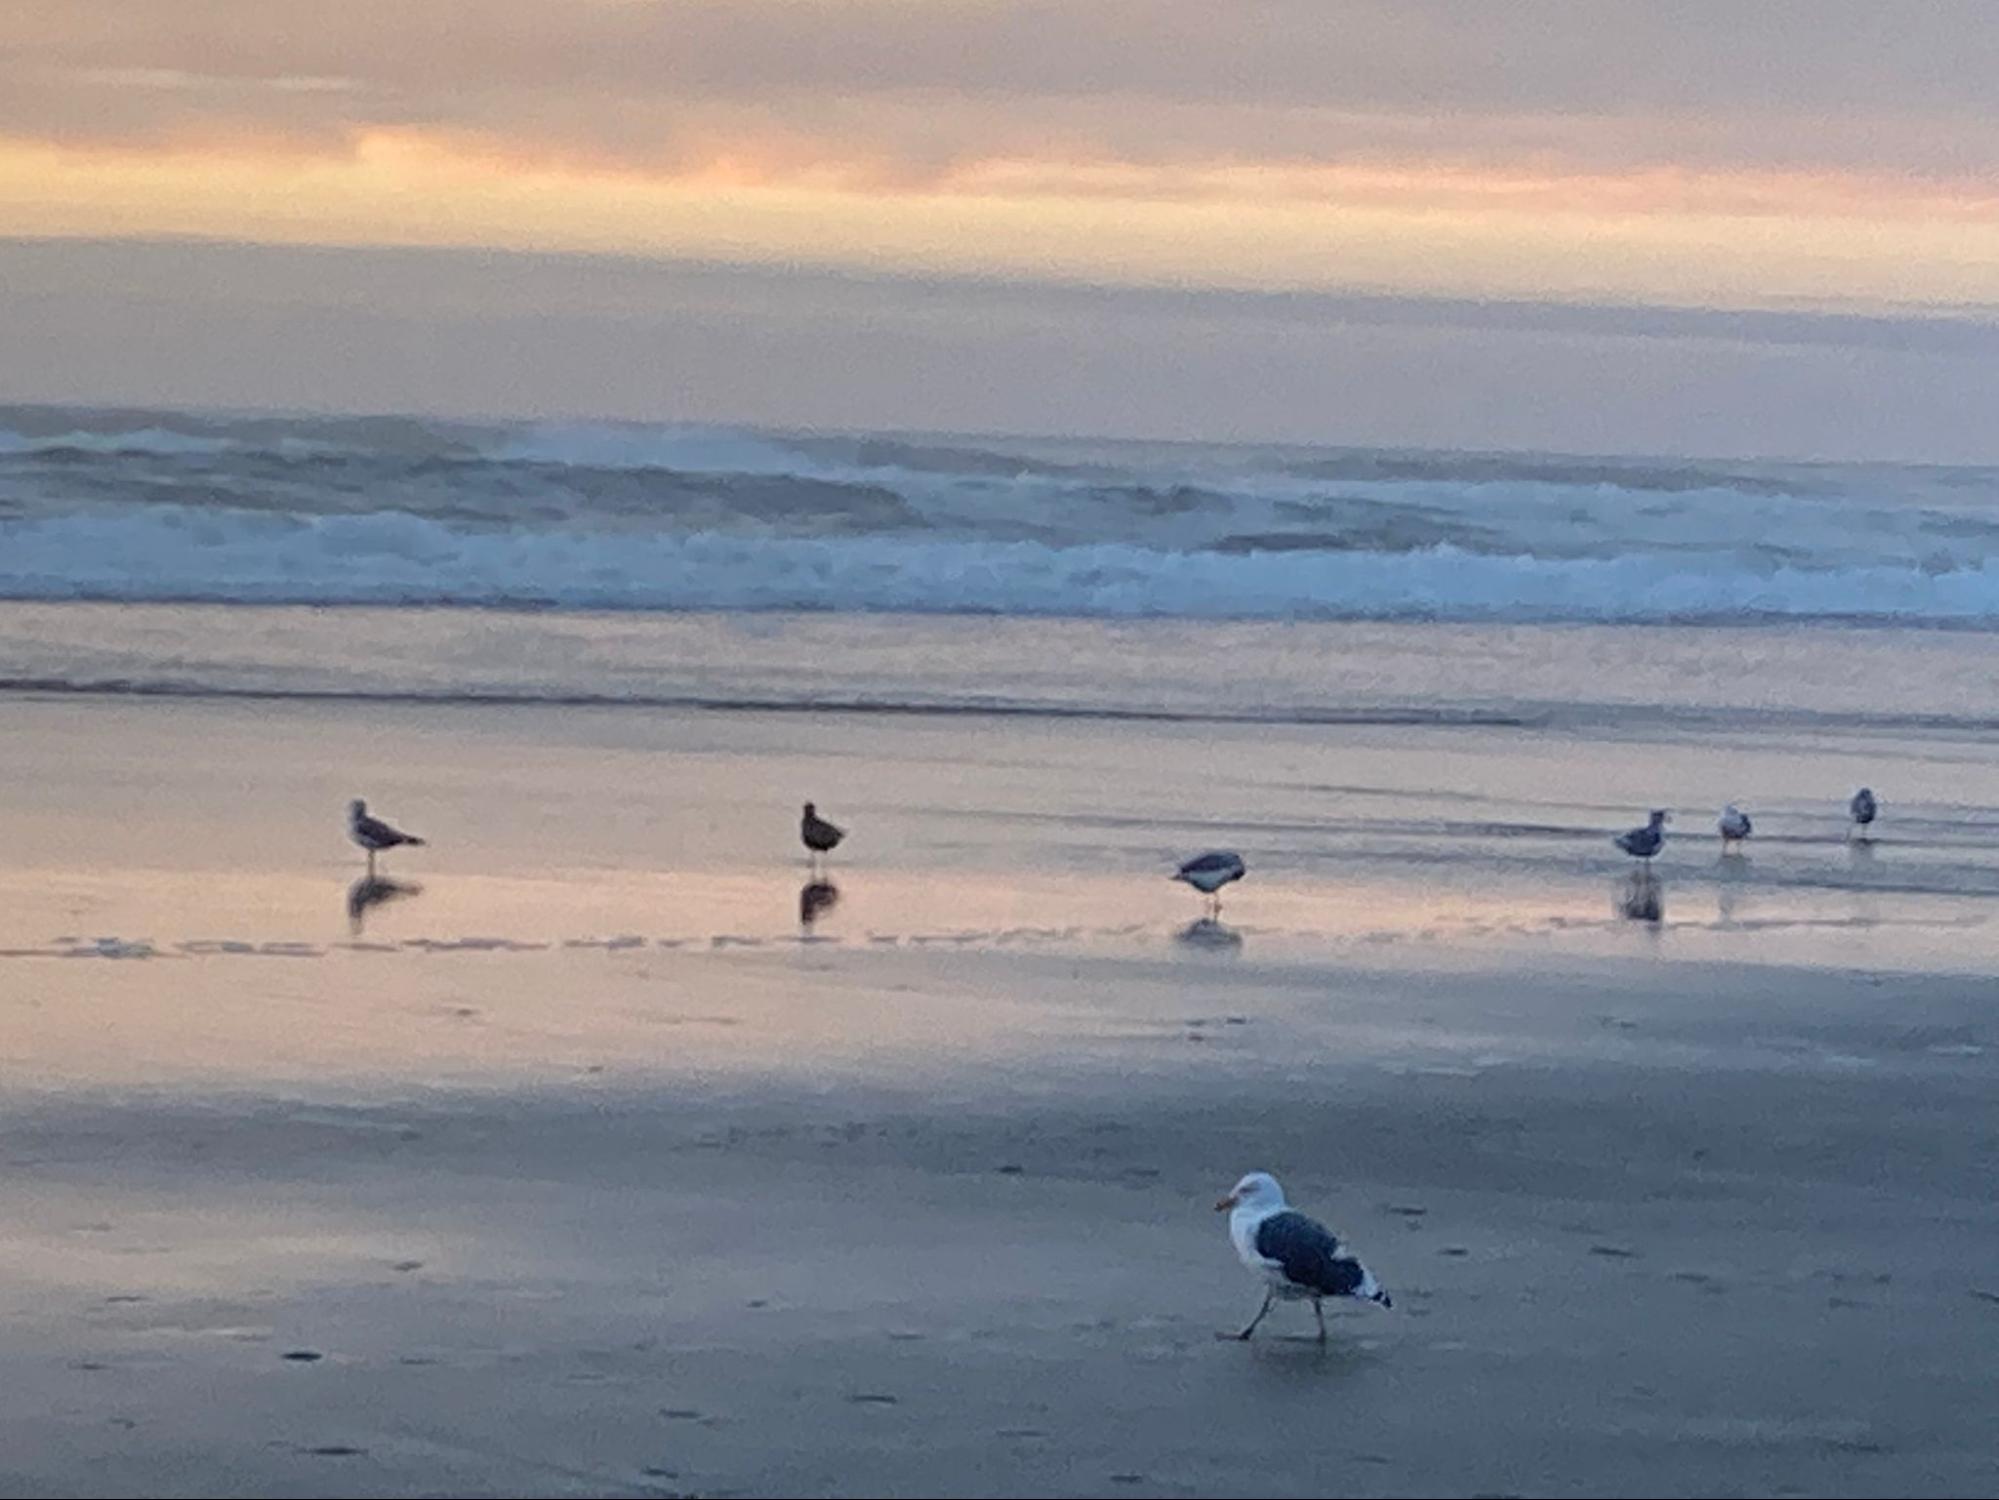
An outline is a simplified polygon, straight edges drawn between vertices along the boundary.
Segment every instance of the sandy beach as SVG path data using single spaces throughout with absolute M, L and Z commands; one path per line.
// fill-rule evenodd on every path
M 11 1494 L 1982 1494 L 1999 1478 L 1984 1400 L 1999 1303 L 1989 1165 L 1999 1128 L 1985 896 L 1926 878 L 1950 854 L 1909 829 L 1858 866 L 1834 829 L 1757 849 L 1747 872 L 1689 848 L 1668 870 L 1660 922 L 1618 915 L 1623 868 L 1591 822 L 1639 767 L 1574 735 L 1477 726 L 1285 730 L 950 718 L 17 697 L 5 709 L 12 850 L 0 934 L 7 1092 L 0 1488 Z M 1356 1243 L 1397 1301 L 1343 1312 L 1322 1350 L 1304 1310 L 1281 1307 L 1251 1346 L 1218 1341 L 1259 1299 L 1209 1205 L 1243 1171 L 1260 1166 Z M 383 863 L 417 891 L 358 911 L 338 814 L 354 791 L 433 840 Z M 800 923 L 799 787 L 856 830 L 829 870 L 840 899 Z M 1232 825 L 1253 863 L 1213 927 L 1165 870 Z M 1473 773 L 1494 799 L 1544 802 L 1509 820 L 1440 795 Z M 1735 744 L 1742 779 L 1786 774 L 1784 745 Z M 1670 780 L 1692 753 L 1658 744 L 1643 765 Z M 1912 827 L 1925 815 L 1908 780 L 1895 805 Z M 1960 799 L 1980 787 L 1939 757 Z
M 1116 1494 L 1977 1493 L 1989 1487 L 1990 1204 L 1976 1193 L 1991 1140 L 1967 1141 L 1956 1121 L 1990 1118 L 1989 1087 L 1943 1067 L 1871 1085 L 1785 1073 L 1609 1067 L 1388 1074 L 1360 1067 L 1256 1068 L 1223 1061 L 1083 1074 L 1025 1093 L 940 1084 L 925 1097 L 775 1087 L 643 1097 L 574 1090 L 343 1109 L 281 1101 L 58 1107 L 14 1118 L 9 1127 L 10 1320 L 4 1429 L 10 1493 Z M 1345 1315 L 1322 1350 L 1295 1309 L 1251 1347 L 1215 1341 L 1255 1304 L 1204 1200 L 1246 1160 L 1293 1161 L 1292 1190 L 1342 1224 L 1395 1286 L 1396 1310 Z
M 1990 1497 L 1999 1474 L 1999 4 L 1589 5 L 997 0 L 0 0 L 0 1497 Z

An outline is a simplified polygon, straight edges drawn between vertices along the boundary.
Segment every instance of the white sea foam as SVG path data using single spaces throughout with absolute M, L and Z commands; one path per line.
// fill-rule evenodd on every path
M 0 525 L 0 595 L 17 598 L 489 604 L 528 603 L 584 608 L 718 610 L 811 609 L 1238 618 L 1436 618 L 1522 620 L 1718 620 L 1775 616 L 1967 621 L 1999 618 L 1999 563 L 1938 573 L 1884 566 L 1821 570 L 1724 566 L 1709 558 L 1674 568 L 1649 557 L 1562 559 L 1482 555 L 1446 545 L 1398 552 L 1339 551 L 1216 553 L 1102 543 L 1071 546 L 882 536 L 827 538 L 591 531 L 565 528 L 460 529 L 402 512 L 316 517 L 158 506 L 134 515 L 76 515 Z
M 1912 622 L 1999 622 L 1999 477 L 1988 471 L 980 440 L 777 435 L 729 428 L 616 424 L 463 424 L 407 418 L 230 418 L 0 409 L 0 597 L 321 602 L 533 603 L 575 608 L 969 611 L 1046 615 L 1649 621 L 1827 617 Z
M 683 473 L 771 475 L 808 472 L 807 460 L 796 448 L 736 429 L 691 426 L 645 427 L 623 424 L 540 424 L 509 431 L 482 449 L 493 460 L 609 469 L 668 470 Z
M 165 457 L 220 454 L 234 450 L 240 445 L 232 438 L 191 433 L 162 427 L 147 427 L 104 431 L 82 429 L 36 434 L 0 429 L 0 456 L 41 455 L 68 451 L 105 455 L 147 455 Z

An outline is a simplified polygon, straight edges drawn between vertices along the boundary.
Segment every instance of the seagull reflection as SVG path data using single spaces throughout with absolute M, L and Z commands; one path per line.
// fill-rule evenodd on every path
M 829 880 L 814 879 L 803 885 L 799 893 L 799 920 L 802 926 L 810 928 L 819 916 L 832 909 L 840 899 L 839 887 Z
M 367 913 L 373 907 L 416 896 L 421 892 L 422 886 L 364 874 L 348 888 L 346 904 L 351 934 L 358 937 L 363 933 Z
M 1238 952 L 1243 946 L 1243 935 L 1235 928 L 1224 924 L 1215 917 L 1205 917 L 1190 923 L 1175 934 L 1176 941 L 1189 947 L 1218 952 Z
M 1619 918 L 1657 925 L 1663 921 L 1664 905 L 1664 886 L 1647 868 L 1642 866 L 1629 875 L 1620 879 L 1614 889 L 1614 909 Z
M 1722 854 L 1717 862 L 1717 917 L 1722 926 L 1733 926 L 1738 919 L 1743 884 L 1751 871 L 1751 863 L 1747 856 L 1734 851 Z

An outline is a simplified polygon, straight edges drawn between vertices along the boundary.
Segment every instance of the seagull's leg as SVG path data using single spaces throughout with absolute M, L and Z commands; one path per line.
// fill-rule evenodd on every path
M 367 858 L 368 877 L 371 882 L 375 879 L 376 871 L 376 852 L 372 847 L 366 850 Z
M 1327 1331 L 1323 1316 L 1321 1300 L 1315 1297 L 1313 1301 L 1314 1310 L 1318 1325 L 1318 1342 L 1323 1345 L 1327 1340 Z
M 1223 1335 L 1239 1341 L 1248 1341 L 1273 1304 L 1274 1290 L 1266 1290 L 1266 1296 L 1258 1313 L 1247 1327 L 1239 1333 L 1231 1336 Z

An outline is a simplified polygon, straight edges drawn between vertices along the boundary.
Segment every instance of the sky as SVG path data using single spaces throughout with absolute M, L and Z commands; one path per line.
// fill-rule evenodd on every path
M 5 0 L 0 5 L 0 399 L 554 415 L 1596 451 L 1999 460 L 1999 16 L 1983 3 L 1426 3 L 1416 0 L 359 0 Z

